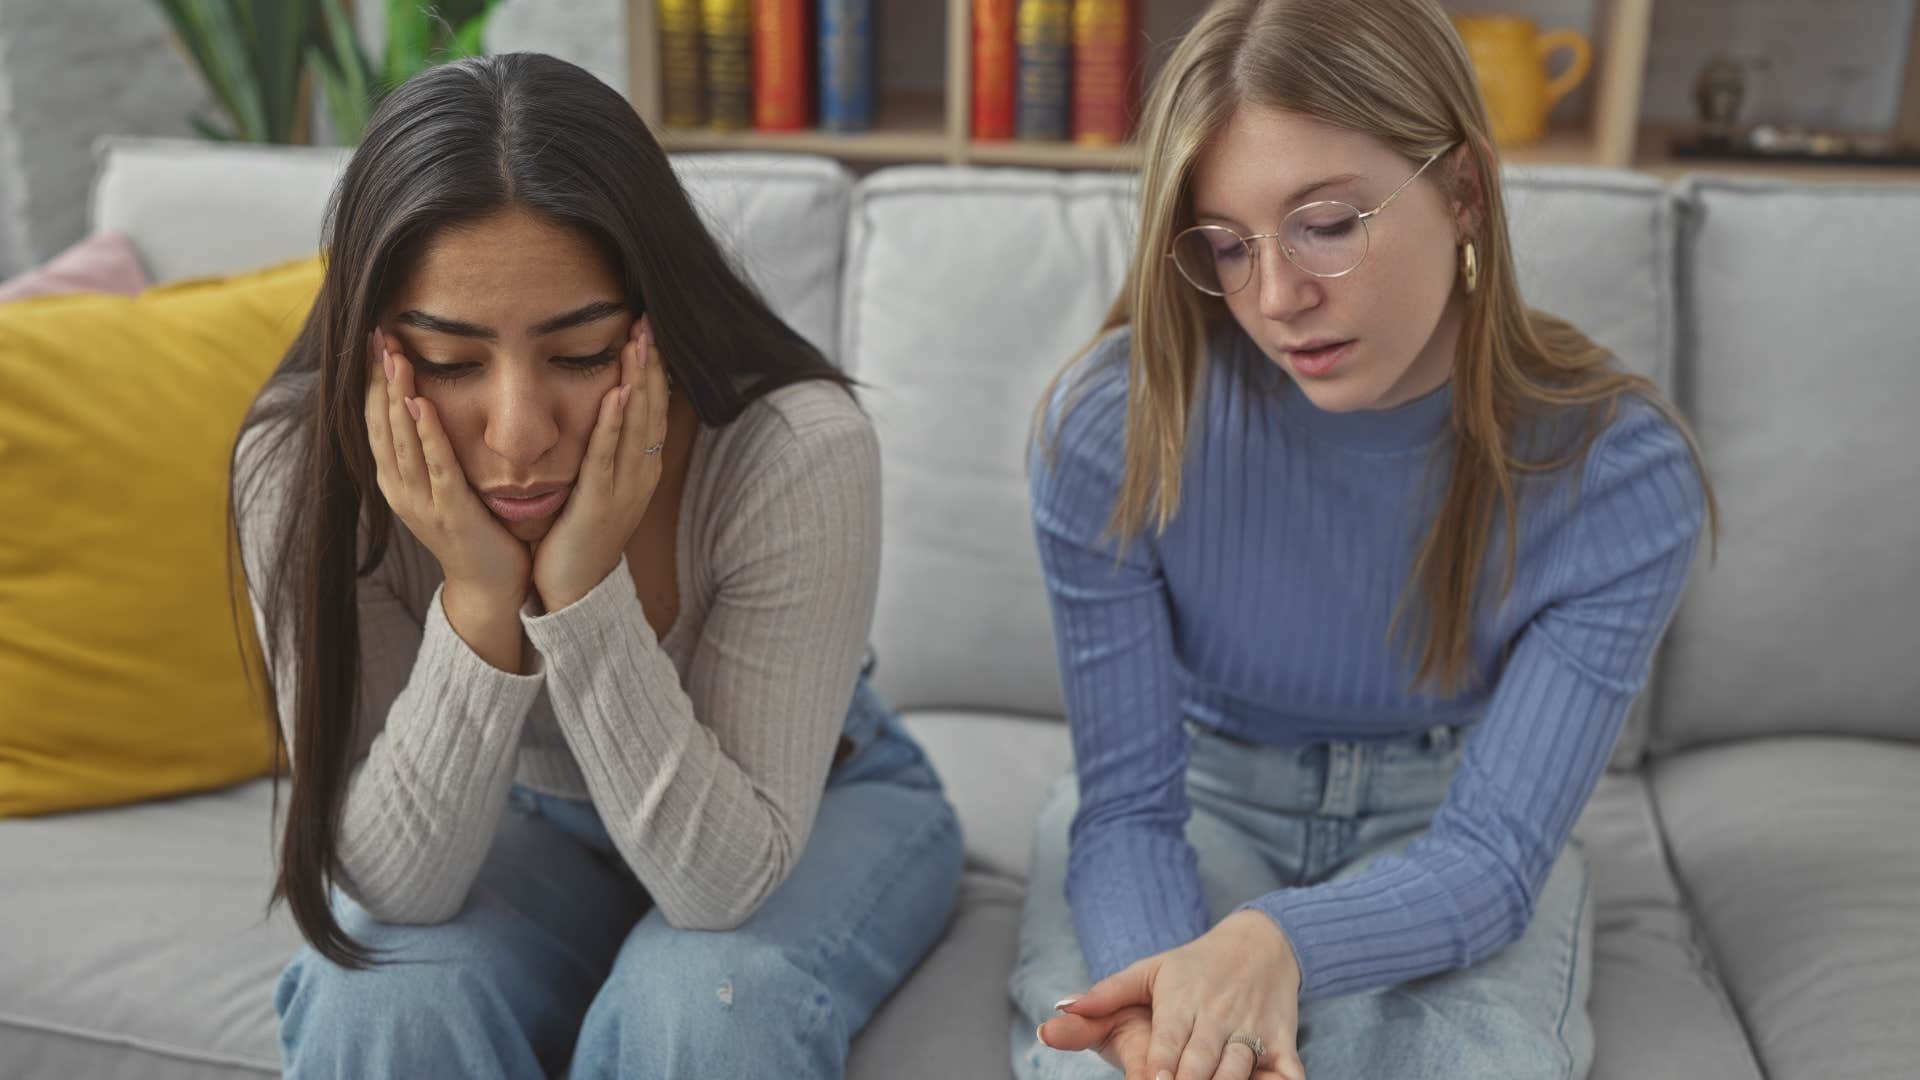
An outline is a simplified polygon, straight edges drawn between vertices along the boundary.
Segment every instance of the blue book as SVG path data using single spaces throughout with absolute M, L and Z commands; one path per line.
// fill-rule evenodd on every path
M 875 86 L 875 0 L 819 0 L 819 122 L 822 129 L 845 132 L 869 130 L 873 125 Z
M 1016 23 L 1017 63 L 1016 134 L 1019 139 L 1066 140 L 1069 136 L 1071 67 L 1072 61 L 1072 5 L 1070 0 L 1018 0 Z

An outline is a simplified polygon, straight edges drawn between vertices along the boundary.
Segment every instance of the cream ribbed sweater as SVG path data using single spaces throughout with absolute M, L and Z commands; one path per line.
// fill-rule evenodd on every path
M 872 424 L 835 384 L 808 380 L 760 397 L 729 425 L 698 431 L 678 526 L 679 613 L 666 638 L 657 639 L 644 614 L 625 559 L 585 597 L 558 612 L 520 617 L 538 657 L 532 675 L 506 674 L 481 660 L 452 629 L 442 610 L 440 566 L 397 518 L 387 556 L 358 586 L 362 723 L 339 840 L 345 890 L 379 919 L 409 923 L 441 922 L 458 913 L 489 848 L 512 784 L 593 802 L 629 866 L 672 926 L 722 930 L 742 923 L 790 873 L 807 842 L 862 658 L 876 595 L 879 551 L 879 457 Z M 288 493 L 274 460 L 258 461 L 258 427 L 243 440 L 237 464 L 243 484 L 264 466 L 266 481 L 241 507 L 240 535 L 250 583 L 266 583 L 271 536 Z M 291 744 L 296 656 L 285 644 L 273 672 L 283 726 Z

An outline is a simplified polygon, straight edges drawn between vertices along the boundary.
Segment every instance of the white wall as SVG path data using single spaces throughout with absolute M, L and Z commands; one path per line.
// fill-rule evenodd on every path
M 51 257 L 84 235 L 86 197 L 94 170 L 90 147 L 95 136 L 108 133 L 192 135 L 187 116 L 205 104 L 205 94 L 186 62 L 171 46 L 166 21 L 151 0 L 0 0 L 0 276 L 14 273 Z

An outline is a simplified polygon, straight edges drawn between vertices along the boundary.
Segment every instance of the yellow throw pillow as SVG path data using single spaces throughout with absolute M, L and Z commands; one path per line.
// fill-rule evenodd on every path
M 318 293 L 322 267 L 317 256 L 234 277 L 186 280 L 127 297 L 96 295 L 53 297 L 0 305 L 0 816 L 40 814 L 210 789 L 264 774 L 273 756 L 270 731 L 244 670 L 259 650 L 236 567 L 240 643 L 227 588 L 225 512 L 230 448 L 245 409 L 292 342 Z

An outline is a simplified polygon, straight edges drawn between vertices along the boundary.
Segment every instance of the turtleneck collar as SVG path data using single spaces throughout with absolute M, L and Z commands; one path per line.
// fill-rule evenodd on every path
M 1419 449 L 1431 445 L 1449 426 L 1452 408 L 1453 386 L 1451 377 L 1437 388 L 1413 400 L 1388 409 L 1366 409 L 1343 412 L 1327 411 L 1314 404 L 1292 377 L 1254 345 L 1236 325 L 1230 331 L 1240 344 L 1238 351 L 1257 385 L 1267 388 L 1279 401 L 1284 422 L 1300 425 L 1316 439 L 1339 447 L 1376 452 L 1389 452 Z

